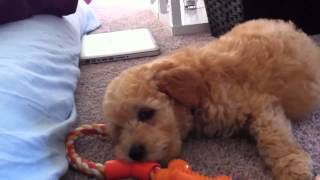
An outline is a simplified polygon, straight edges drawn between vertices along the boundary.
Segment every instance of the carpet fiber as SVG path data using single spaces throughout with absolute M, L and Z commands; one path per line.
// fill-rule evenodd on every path
M 264 164 L 258 154 L 254 144 L 250 141 L 244 138 L 228 138 L 224 139 L 193 139 L 186 141 L 183 147 L 182 158 L 188 161 L 194 169 L 206 175 L 218 175 L 223 174 L 232 176 L 234 180 L 255 180 L 253 179 L 266 180 L 271 179 L 271 172 Z M 149 28 L 152 32 L 160 46 L 162 52 L 161 56 L 172 53 L 173 50 L 191 45 L 197 46 L 202 45 L 214 39 L 209 33 L 199 34 L 184 36 L 171 36 L 169 29 L 164 25 L 158 21 L 157 17 L 148 9 L 140 9 L 127 5 L 109 4 L 107 0 L 95 0 L 90 5 L 99 18 L 103 23 L 101 28 L 93 33 L 106 32 L 136 28 Z M 81 66 L 81 77 L 76 94 L 76 99 L 79 123 L 82 124 L 88 123 L 101 122 L 101 104 L 105 88 L 110 81 L 122 71 L 137 64 L 148 62 L 155 58 L 142 58 L 130 60 Z M 320 172 L 320 111 L 314 113 L 304 121 L 293 126 L 294 134 L 297 140 L 306 151 L 310 153 L 314 162 L 314 167 L 316 172 Z M 83 138 L 76 143 L 76 147 L 81 155 L 96 162 L 101 162 L 113 158 L 110 141 L 111 140 L 96 136 Z M 90 178 L 76 171 L 71 167 L 61 180 L 93 180 L 96 178 Z

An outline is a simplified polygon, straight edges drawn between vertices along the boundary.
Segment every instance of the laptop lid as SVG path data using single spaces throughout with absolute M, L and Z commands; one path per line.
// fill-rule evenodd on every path
M 93 63 L 97 63 L 109 61 L 114 61 L 142 57 L 160 55 L 160 49 L 151 33 L 148 29 L 142 28 L 144 29 L 136 29 L 121 31 L 105 33 L 101 33 L 85 35 L 82 40 L 82 44 L 80 58 L 80 64 Z

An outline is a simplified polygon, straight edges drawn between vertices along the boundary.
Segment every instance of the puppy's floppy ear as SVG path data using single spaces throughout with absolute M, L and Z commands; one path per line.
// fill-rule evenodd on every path
M 205 84 L 200 73 L 196 72 L 196 70 L 186 66 L 183 65 L 158 72 L 155 79 L 156 80 L 156 84 L 160 92 L 167 94 L 167 95 L 183 105 L 190 107 L 194 107 L 198 106 L 201 100 L 205 95 L 206 91 L 205 90 Z

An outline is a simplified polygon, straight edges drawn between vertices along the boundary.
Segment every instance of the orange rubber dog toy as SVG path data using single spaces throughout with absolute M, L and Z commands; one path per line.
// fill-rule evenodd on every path
M 86 174 L 91 176 L 95 176 L 103 178 L 110 180 L 114 180 L 122 178 L 134 177 L 140 180 L 232 180 L 232 178 L 227 176 L 208 177 L 204 176 L 192 171 L 191 167 L 183 160 L 172 160 L 169 164 L 168 168 L 160 168 L 160 164 L 152 162 L 138 163 L 128 163 L 120 160 L 116 160 L 106 161 L 104 164 L 91 162 L 88 160 L 81 158 L 76 152 L 74 146 L 74 142 L 79 136 L 97 134 L 107 136 L 106 125 L 102 124 L 94 124 L 90 125 L 84 125 L 76 129 L 69 134 L 66 139 L 66 146 L 67 158 L 72 166 L 82 172 Z
M 187 164 L 187 162 L 183 160 L 177 159 L 178 160 L 174 160 L 170 161 L 168 168 L 169 169 L 160 169 L 157 171 L 156 172 L 153 178 L 153 180 L 232 180 L 232 178 L 227 176 L 220 176 L 212 177 L 212 178 L 204 176 L 192 171 L 191 167 Z

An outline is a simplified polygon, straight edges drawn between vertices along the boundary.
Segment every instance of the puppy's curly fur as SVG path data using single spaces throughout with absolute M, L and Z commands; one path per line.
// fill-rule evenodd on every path
M 181 142 L 192 131 L 201 136 L 210 137 L 218 135 L 228 135 L 245 128 L 256 140 L 258 149 L 266 164 L 271 167 L 274 179 L 279 180 L 309 180 L 312 175 L 312 161 L 308 155 L 295 141 L 291 131 L 291 120 L 298 120 L 303 118 L 320 104 L 319 95 L 320 91 L 318 67 L 320 67 L 320 51 L 318 46 L 302 32 L 297 30 L 293 24 L 277 20 L 267 20 L 261 19 L 246 22 L 235 27 L 229 32 L 205 46 L 200 48 L 191 48 L 182 50 L 170 56 L 161 58 L 152 62 L 131 68 L 123 72 L 109 84 L 103 102 L 103 115 L 108 122 L 112 136 L 115 140 L 115 153 L 118 158 L 130 161 L 134 160 L 143 161 L 149 160 L 158 161 L 166 161 L 178 156 L 181 150 Z

